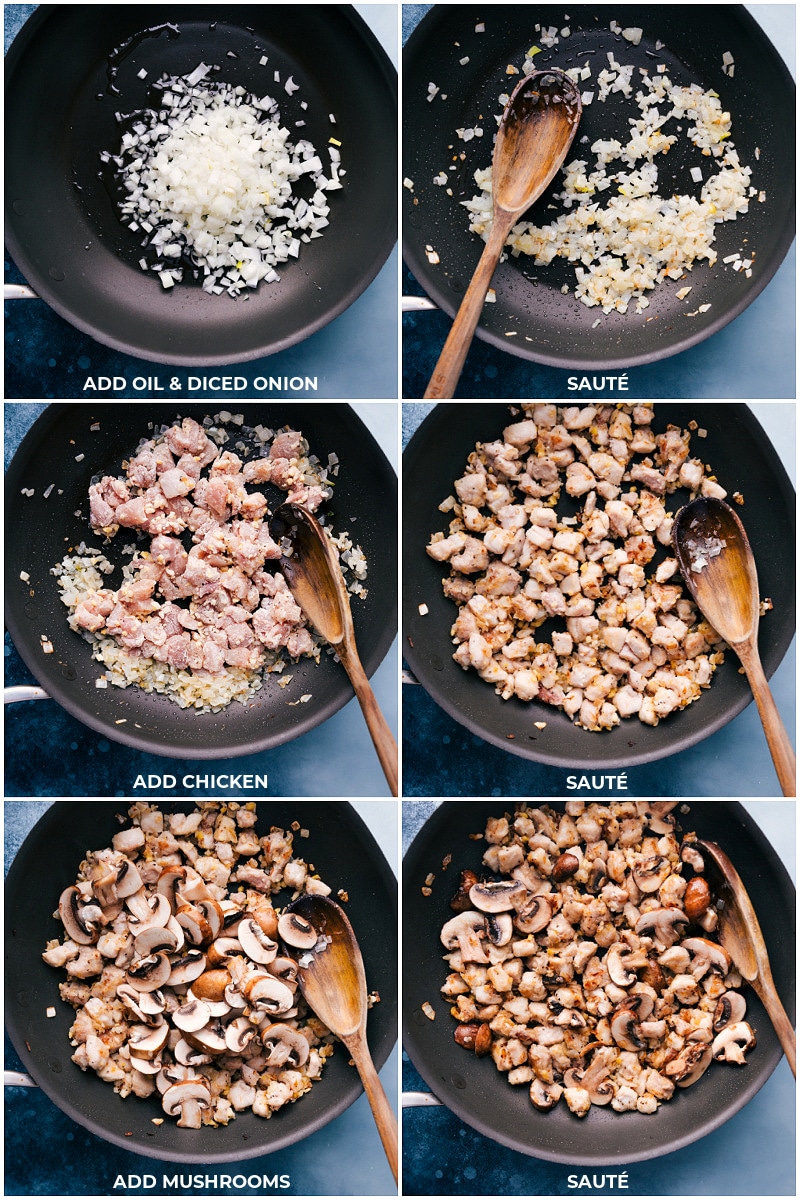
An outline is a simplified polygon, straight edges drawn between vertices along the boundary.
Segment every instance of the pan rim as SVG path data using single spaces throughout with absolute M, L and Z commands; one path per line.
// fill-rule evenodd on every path
M 710 338 L 742 314 L 770 283 L 783 263 L 795 239 L 796 180 L 792 164 L 782 205 L 787 215 L 764 270 L 748 281 L 748 286 L 718 314 L 712 314 L 701 328 L 688 320 L 685 335 L 667 343 L 624 354 L 610 347 L 606 354 L 587 352 L 576 357 L 568 348 L 555 350 L 544 349 L 479 323 L 474 334 L 482 341 L 514 357 L 565 370 L 591 371 L 612 370 L 649 365 L 682 353 Z M 447 288 L 447 275 L 433 270 L 424 250 L 426 238 L 412 238 L 409 221 L 404 218 L 402 246 L 404 261 L 422 290 L 449 317 L 455 317 L 461 298 Z M 779 51 L 744 4 L 724 5 L 742 24 L 748 35 L 768 56 L 781 85 L 793 99 L 795 94 L 795 82 Z M 432 4 L 409 35 L 404 47 L 404 70 L 406 74 L 416 59 L 422 57 L 437 21 L 445 18 L 436 10 L 471 11 L 467 4 L 448 6 Z M 404 125 L 404 141 L 409 144 L 408 131 Z M 404 209 L 411 198 L 404 192 Z M 627 9 L 644 7 L 627 4 Z M 599 307 L 590 311 L 602 313 Z
M 57 286 L 27 248 L 31 240 L 19 235 L 11 197 L 6 188 L 6 242 L 10 257 L 38 296 L 60 317 L 82 333 L 108 348 L 142 361 L 185 367 L 212 367 L 267 359 L 306 340 L 336 320 L 367 290 L 387 263 L 398 240 L 397 210 L 388 204 L 379 228 L 376 224 L 369 254 L 365 257 L 360 274 L 345 288 L 327 298 L 320 312 L 316 304 L 293 302 L 295 308 L 302 307 L 302 321 L 292 330 L 280 336 L 270 335 L 269 310 L 263 313 L 259 322 L 260 333 L 253 332 L 249 345 L 233 352 L 175 349 L 165 345 L 156 351 L 145 344 L 146 338 L 129 339 L 119 332 L 119 321 L 113 328 L 104 326 L 99 299 L 94 300 L 99 319 L 75 311 L 76 306 L 62 296 Z M 398 75 L 386 50 L 353 4 L 317 5 L 322 12 L 327 8 L 348 26 L 349 34 L 366 54 L 387 98 L 397 111 Z M 47 22 L 67 5 L 48 4 L 38 6 L 26 21 L 10 45 L 6 58 L 6 96 L 13 92 L 13 76 L 22 58 Z M 123 291 L 126 272 L 131 271 L 130 278 L 140 282 L 141 273 L 118 257 L 115 261 L 115 281 Z M 212 323 L 208 332 L 224 338 L 224 330 Z M 206 297 L 210 300 L 226 299 L 234 303 L 230 297 Z M 200 291 L 192 284 L 191 292 Z

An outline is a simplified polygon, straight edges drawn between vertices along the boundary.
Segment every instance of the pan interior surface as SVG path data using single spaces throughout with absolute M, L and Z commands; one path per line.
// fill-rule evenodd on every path
M 448 903 L 457 890 L 460 870 L 471 869 L 480 877 L 488 875 L 481 858 L 487 844 L 474 838 L 485 829 L 487 817 L 502 816 L 510 806 L 484 801 L 443 802 L 419 832 L 404 858 L 404 972 L 402 1014 L 404 1048 L 435 1095 L 465 1123 L 489 1138 L 522 1153 L 556 1162 L 597 1166 L 642 1161 L 680 1149 L 716 1129 L 747 1104 L 769 1078 L 783 1054 L 766 1012 L 752 989 L 746 989 L 747 1020 L 757 1032 L 757 1044 L 740 1071 L 715 1063 L 695 1086 L 679 1090 L 653 1114 L 623 1113 L 593 1106 L 586 1118 L 576 1118 L 562 1101 L 546 1114 L 531 1105 L 527 1087 L 511 1087 L 489 1057 L 479 1058 L 454 1042 L 450 1002 L 438 994 L 448 972 L 439 936 L 442 925 L 454 914 Z M 742 875 L 763 929 L 778 991 L 790 1015 L 794 1013 L 795 993 L 794 887 L 776 853 L 742 805 L 729 801 L 693 802 L 688 813 L 680 815 L 679 826 L 722 845 Z M 421 885 L 431 872 L 435 877 L 431 895 L 422 896 Z M 426 1001 L 437 1014 L 433 1021 L 421 1010 Z M 444 856 L 453 856 L 449 866 L 443 870 Z M 771 918 L 778 905 L 781 921 Z
M 266 1154 L 301 1140 L 339 1115 L 361 1095 L 361 1084 L 344 1048 L 338 1044 L 322 1075 L 307 1094 L 266 1121 L 250 1112 L 241 1112 L 228 1125 L 197 1130 L 181 1129 L 169 1118 L 157 1127 L 152 1120 L 164 1116 L 158 1099 L 123 1098 L 91 1071 L 83 1072 L 69 1059 L 73 1051 L 68 1033 L 75 1011 L 59 999 L 58 984 L 65 973 L 48 966 L 40 958 L 48 940 L 63 934 L 62 924 L 53 918 L 60 892 L 73 881 L 87 850 L 104 848 L 120 827 L 116 814 L 126 812 L 126 803 L 103 801 L 90 804 L 56 802 L 33 829 L 11 865 L 6 884 L 6 1024 L 25 1067 L 54 1103 L 75 1121 L 119 1147 L 154 1158 L 191 1163 L 232 1162 Z M 322 878 L 336 890 L 344 887 L 349 895 L 348 914 L 360 940 L 369 988 L 379 992 L 382 1000 L 370 1010 L 367 1036 L 378 1068 L 386 1062 L 397 1037 L 396 955 L 386 948 L 394 945 L 397 906 L 396 885 L 393 874 L 368 828 L 349 804 L 336 801 L 291 802 L 278 799 L 259 802 L 258 832 L 267 833 L 273 824 L 287 830 L 298 820 L 310 833 L 295 852 L 312 862 Z M 162 800 L 161 811 L 192 811 L 192 805 Z M 49 1005 L 56 1008 L 55 1019 L 44 1016 Z M 32 889 L 31 877 L 44 882 Z
M 598 734 L 576 727 L 564 712 L 538 701 L 502 700 L 491 685 L 454 663 L 451 631 L 458 609 L 442 592 L 442 579 L 448 572 L 424 552 L 432 533 L 448 527 L 449 519 L 438 507 L 452 491 L 478 441 L 493 441 L 512 418 L 503 404 L 440 404 L 428 415 L 410 442 L 403 457 L 404 509 L 403 651 L 414 674 L 441 708 L 479 737 L 511 753 L 550 765 L 576 768 L 625 767 L 656 760 L 692 746 L 724 725 L 745 708 L 753 696 L 731 650 L 698 700 L 651 728 L 634 717 Z M 755 554 L 761 597 L 771 597 L 774 607 L 760 621 L 759 645 L 768 676 L 774 672 L 790 644 L 795 630 L 795 494 L 778 454 L 746 405 L 656 404 L 653 430 L 662 433 L 670 423 L 684 430 L 695 420 L 708 435 L 691 443 L 730 494 L 741 491 L 745 501 L 739 511 Z M 683 494 L 678 491 L 668 498 L 668 511 L 677 512 Z M 423 616 L 418 605 L 428 606 Z
M 538 45 L 535 67 L 590 68 L 593 75 L 578 86 L 596 95 L 584 108 L 575 144 L 567 160 L 585 159 L 593 169 L 592 145 L 599 139 L 629 140 L 628 119 L 641 116 L 634 99 L 598 101 L 597 74 L 608 65 L 607 55 L 655 74 L 661 64 L 674 84 L 713 88 L 732 117 L 732 139 L 743 165 L 752 166 L 752 185 L 765 199 L 751 198 L 748 212 L 716 226 L 717 264 L 697 263 L 681 282 L 693 286 L 689 296 L 677 298 L 681 284 L 666 280 L 646 294 L 650 305 L 640 314 L 632 301 L 625 315 L 583 305 L 574 295 L 576 266 L 560 259 L 542 268 L 524 254 L 501 263 L 493 279 L 496 302 L 485 305 L 477 335 L 513 355 L 563 368 L 624 368 L 665 358 L 707 338 L 738 315 L 768 283 L 792 243 L 794 228 L 794 83 L 781 57 L 743 6 L 623 6 L 615 10 L 579 5 L 566 17 L 549 9 L 511 4 L 480 15 L 467 5 L 435 5 L 410 36 L 404 54 L 404 175 L 414 186 L 403 190 L 404 257 L 418 281 L 445 312 L 455 314 L 484 245 L 470 229 L 461 203 L 477 193 L 474 171 L 489 165 L 500 94 L 509 92 L 518 71 L 533 43 Z M 660 194 L 699 193 L 701 185 L 691 180 L 690 169 L 700 165 L 705 180 L 710 163 L 681 135 L 668 154 L 656 156 Z M 537 225 L 548 224 L 556 215 L 552 207 L 557 181 L 526 215 Z M 722 260 L 745 249 L 755 251 L 758 266 L 749 279 Z M 564 18 L 570 34 L 548 49 L 540 32 Z M 641 42 L 635 46 L 608 27 L 612 19 L 622 28 L 641 28 Z M 723 73 L 723 53 L 735 57 L 734 78 Z M 482 129 L 482 136 L 460 141 L 458 130 Z M 432 182 L 445 172 L 447 186 Z M 439 90 L 431 97 L 428 88 L 431 80 Z
M 118 472 L 121 463 L 150 432 L 148 421 L 159 427 L 187 415 L 199 421 L 216 410 L 208 406 L 50 404 L 23 440 L 6 476 L 6 622 L 17 649 L 42 686 L 75 717 L 111 739 L 154 753 L 182 758 L 218 758 L 254 753 L 286 742 L 310 730 L 344 706 L 353 694 L 345 673 L 332 656 L 322 653 L 319 664 L 308 658 L 291 667 L 292 683 L 281 689 L 273 676 L 244 704 L 235 702 L 216 714 L 182 708 L 164 696 L 134 688 L 96 687 L 102 667 L 91 659 L 91 645 L 70 629 L 52 568 L 80 542 L 101 549 L 115 562 L 120 555 L 120 536 L 106 546 L 87 522 L 89 482 L 97 475 Z M 335 530 L 346 530 L 366 554 L 368 596 L 352 602 L 356 633 L 367 673 L 375 672 L 396 635 L 396 476 L 380 448 L 349 405 L 265 404 L 239 406 L 247 425 L 300 429 L 322 463 L 334 452 L 341 464 L 331 508 Z M 43 636 L 53 645 L 53 654 L 42 654 Z M 312 695 L 309 702 L 297 703 L 304 694 Z M 21 494 L 32 487 L 33 497 Z
M 375 277 L 396 241 L 396 75 L 383 49 L 350 6 L 231 5 L 214 20 L 207 5 L 42 5 L 12 45 L 7 61 L 6 224 L 10 251 L 33 288 L 67 320 L 105 344 L 138 357 L 182 365 L 233 363 L 272 354 L 310 335 L 344 310 Z M 221 67 L 215 79 L 244 87 L 255 96 L 273 95 L 295 142 L 307 137 L 327 165 L 331 137 L 341 144 L 344 188 L 330 193 L 330 225 L 279 272 L 280 280 L 237 297 L 209 295 L 189 280 L 165 291 L 155 273 L 140 270 L 140 236 L 123 226 L 117 215 L 112 174 L 100 164 L 100 151 L 116 152 L 121 136 L 115 113 L 130 114 L 154 104 L 153 82 L 163 74 L 188 74 L 201 62 Z

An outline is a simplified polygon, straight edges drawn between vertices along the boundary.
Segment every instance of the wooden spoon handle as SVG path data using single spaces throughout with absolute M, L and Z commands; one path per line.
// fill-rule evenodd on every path
M 749 644 L 740 644 L 736 649 L 751 686 L 779 781 L 784 795 L 796 796 L 796 761 L 795 752 L 776 705 L 763 670 L 757 648 Z
M 481 314 L 489 287 L 509 230 L 509 219 L 504 213 L 501 217 L 496 214 L 489 237 L 456 316 L 424 395 L 428 399 L 452 399 L 456 387 Z
M 339 656 L 347 672 L 362 710 L 367 726 L 393 797 L 398 795 L 398 753 L 396 741 L 380 708 L 357 653 L 353 648 L 346 649 L 343 645 L 338 648 Z
M 355 1038 L 346 1039 L 345 1043 L 352 1056 L 362 1081 L 389 1164 L 396 1182 L 398 1178 L 398 1135 L 397 1120 L 380 1080 L 363 1036 L 357 1034 Z
M 770 972 L 762 966 L 758 976 L 752 984 L 763 1004 L 774 1028 L 793 1074 L 796 1079 L 796 1037 L 794 1029 L 779 997 Z

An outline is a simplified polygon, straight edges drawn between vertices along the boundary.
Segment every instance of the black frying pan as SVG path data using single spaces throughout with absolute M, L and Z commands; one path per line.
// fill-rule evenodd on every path
M 185 365 L 237 362 L 275 353 L 314 333 L 350 305 L 374 278 L 396 241 L 396 73 L 380 45 L 350 5 L 227 5 L 216 12 L 207 5 L 41 5 L 12 44 L 6 62 L 6 235 L 12 255 L 33 288 L 65 319 L 103 343 L 140 358 Z M 137 264 L 142 252 L 136 236 L 119 223 L 98 155 L 103 150 L 115 151 L 121 138 L 114 111 L 130 112 L 149 103 L 149 84 L 163 73 L 189 73 L 201 61 L 223 67 L 217 78 L 277 98 L 283 119 L 297 137 L 310 137 L 326 163 L 329 138 L 341 141 L 344 190 L 332 194 L 330 225 L 322 237 L 303 247 L 300 258 L 282 270 L 280 283 L 260 287 L 246 299 L 206 295 L 197 284 L 184 283 L 165 292 L 154 272 L 143 273 Z M 120 95 L 108 91 L 110 52 L 143 33 L 123 57 L 113 81 Z M 290 97 L 283 87 L 290 74 L 301 88 Z M 145 35 L 166 23 L 181 32 Z
M 157 754 L 186 758 L 214 758 L 253 753 L 293 739 L 333 715 L 353 696 L 342 666 L 324 653 L 318 667 L 310 659 L 291 666 L 292 682 L 281 690 L 273 678 L 245 706 L 235 702 L 219 714 L 201 714 L 134 687 L 97 689 L 94 682 L 102 668 L 91 659 L 90 646 L 69 628 L 51 568 L 76 544 L 103 545 L 88 524 L 88 486 L 95 474 L 118 473 L 121 462 L 149 432 L 148 422 L 170 424 L 178 414 L 200 420 L 217 406 L 180 405 L 50 404 L 23 440 L 6 476 L 6 622 L 19 652 L 42 686 L 71 714 L 109 738 Z M 352 599 L 356 635 L 368 675 L 373 673 L 389 649 L 396 632 L 396 477 L 384 454 L 353 410 L 345 404 L 236 404 L 248 424 L 279 428 L 288 423 L 302 431 L 322 463 L 332 451 L 341 463 L 334 496 L 329 503 L 337 530 L 346 530 L 364 549 L 368 562 L 367 599 Z M 120 534 L 104 550 L 112 562 L 122 563 Z M 49 637 L 55 652 L 42 654 L 41 635 Z M 267 491 L 272 506 L 283 493 Z M 36 489 L 31 499 L 20 493 L 25 487 Z M 292 706 L 306 692 L 313 700 Z M 49 499 L 42 493 L 54 482 Z
M 527 1087 L 512 1088 L 488 1058 L 479 1059 L 454 1043 L 455 1021 L 449 1016 L 449 1005 L 438 993 L 448 971 L 439 937 L 441 926 L 453 915 L 448 903 L 457 890 L 460 870 L 468 868 L 485 875 L 480 863 L 486 844 L 469 837 L 484 830 L 487 817 L 507 812 L 501 802 L 445 802 L 423 827 L 404 858 L 403 915 L 404 964 L 402 1018 L 404 1048 L 434 1093 L 460 1118 L 486 1136 L 523 1153 L 558 1162 L 592 1165 L 641 1161 L 683 1147 L 713 1131 L 745 1105 L 766 1082 L 783 1054 L 767 1015 L 752 989 L 746 989 L 747 1018 L 757 1035 L 757 1046 L 748 1055 L 746 1068 L 734 1069 L 714 1064 L 695 1086 L 679 1091 L 652 1116 L 594 1107 L 582 1121 L 569 1112 L 563 1102 L 548 1113 L 538 1113 L 530 1103 Z M 790 1015 L 794 1013 L 795 983 L 795 892 L 784 866 L 756 824 L 739 803 L 725 802 L 692 802 L 689 813 L 678 818 L 682 828 L 719 842 L 734 862 L 752 898 L 766 941 L 777 989 Z M 420 889 L 430 872 L 435 876 L 432 895 L 425 897 Z M 431 1022 L 420 1009 L 427 1000 L 437 1014 Z M 452 864 L 443 871 L 444 856 L 452 855 Z
M 716 731 L 744 709 L 753 697 L 732 651 L 699 700 L 651 728 L 634 717 L 599 735 L 576 727 L 565 714 L 540 702 L 504 701 L 473 671 L 464 672 L 453 660 L 450 630 L 458 610 L 442 593 L 441 582 L 447 572 L 424 552 L 432 532 L 447 529 L 448 519 L 437 507 L 452 491 L 476 442 L 495 439 L 511 418 L 504 404 L 438 404 L 416 432 L 404 455 L 404 513 L 403 650 L 413 672 L 440 707 L 480 737 L 517 755 L 553 765 L 577 768 L 634 766 L 683 750 Z M 775 608 L 761 620 L 759 644 L 768 676 L 774 672 L 791 642 L 795 626 L 795 500 L 793 488 L 775 450 L 746 404 L 656 404 L 653 428 L 661 431 L 671 422 L 685 429 L 692 419 L 708 430 L 706 439 L 693 438 L 691 452 L 710 464 L 728 492 L 742 491 L 746 502 L 739 511 L 755 554 L 761 597 L 771 597 Z M 674 512 L 689 498 L 684 490 L 669 498 L 668 509 Z M 787 408 L 787 437 L 794 437 L 793 423 Z M 427 616 L 418 613 L 421 602 L 429 606 Z M 547 722 L 544 731 L 535 729 L 535 721 Z M 558 511 L 568 511 L 561 500 Z
M 47 966 L 40 957 L 48 941 L 64 932 L 52 915 L 62 889 L 73 882 L 87 849 L 103 849 L 120 827 L 115 814 L 127 812 L 126 801 L 57 802 L 36 825 L 15 858 L 6 880 L 5 966 L 7 1027 L 23 1064 L 46 1094 L 75 1121 L 122 1148 L 165 1160 L 199 1163 L 242 1160 L 280 1149 L 316 1131 L 346 1109 L 361 1094 L 361 1082 L 340 1045 L 327 1064 L 321 1080 L 301 1100 L 267 1120 L 242 1112 L 227 1126 L 196 1131 L 181 1129 L 169 1118 L 156 1127 L 151 1120 L 162 1115 L 158 1099 L 120 1098 L 110 1085 L 72 1063 L 68 1031 L 75 1013 L 59 999 L 58 985 L 66 973 Z M 385 1063 L 397 1037 L 396 884 L 391 870 L 366 825 L 348 803 L 271 800 L 262 804 L 257 829 L 262 835 L 275 825 L 287 830 L 295 820 L 310 831 L 307 841 L 296 836 L 296 853 L 310 862 L 335 893 L 342 887 L 348 892 L 347 910 L 362 949 L 369 989 L 379 991 L 381 999 L 368 1014 L 368 1040 L 378 1069 Z M 162 800 L 161 810 L 192 809 L 191 805 Z M 57 1009 L 55 1018 L 45 1016 L 49 1005 Z
M 528 48 L 541 42 L 535 26 L 569 28 L 572 36 L 536 55 L 535 65 L 567 68 L 589 62 L 595 77 L 612 50 L 622 64 L 633 62 L 652 71 L 663 62 L 673 82 L 714 87 L 733 118 L 732 139 L 744 164 L 753 166 L 752 185 L 767 193 L 766 203 L 751 201 L 749 213 L 717 228 L 718 265 L 697 264 L 686 281 L 694 288 L 683 303 L 674 297 L 681 285 L 667 282 L 647 294 L 651 305 L 642 313 L 603 315 L 600 307 L 588 308 L 561 287 L 575 288 L 574 267 L 559 259 L 546 268 L 535 268 L 531 258 L 510 259 L 498 267 L 493 283 L 498 300 L 484 309 L 477 336 L 518 356 L 554 366 L 593 369 L 631 366 L 668 357 L 706 338 L 740 314 L 772 278 L 793 240 L 795 199 L 794 144 L 794 82 L 778 53 L 743 5 L 668 5 L 574 6 L 566 12 L 549 5 L 492 5 L 434 5 L 409 38 L 404 53 L 404 177 L 413 181 L 413 192 L 403 188 L 404 255 L 416 278 L 440 307 L 452 315 L 457 309 L 484 245 L 470 230 L 460 202 L 477 194 L 473 171 L 490 164 L 499 94 L 510 90 L 514 77 L 505 74 L 509 62 L 519 68 Z M 620 107 L 611 99 L 586 105 L 570 159 L 585 157 L 597 137 L 627 137 L 627 117 L 641 115 L 632 98 Z M 691 165 L 701 165 L 706 179 L 709 160 L 681 141 L 657 161 L 661 195 L 673 188 L 698 193 L 688 174 Z M 750 281 L 724 267 L 721 259 L 744 249 L 758 256 Z M 547 207 L 557 186 L 553 185 L 529 212 L 529 219 L 545 224 L 555 216 Z M 612 18 L 624 28 L 637 25 L 645 31 L 637 48 L 608 29 Z M 455 136 L 456 128 L 484 127 L 484 136 L 465 144 Z M 734 54 L 734 79 L 722 73 L 723 52 Z M 447 173 L 453 197 L 431 181 L 443 170 Z M 437 84 L 441 93 L 428 103 L 428 83 Z M 712 304 L 708 312 L 688 317 L 702 303 Z M 594 78 L 581 84 L 582 90 L 598 89 Z M 439 255 L 439 264 L 429 262 L 428 247 Z M 466 159 L 448 170 L 462 150 Z

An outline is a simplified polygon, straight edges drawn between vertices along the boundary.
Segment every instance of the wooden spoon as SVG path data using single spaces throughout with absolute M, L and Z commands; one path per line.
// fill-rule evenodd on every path
M 425 398 L 452 398 L 483 307 L 488 289 L 509 232 L 518 219 L 542 194 L 562 164 L 576 133 L 581 113 L 581 95 L 571 79 L 559 70 L 535 71 L 520 81 L 507 102 L 496 137 L 492 165 L 493 216 L 490 234 L 425 393 Z
M 698 839 L 698 844 L 717 868 L 713 873 L 720 876 L 715 889 L 723 904 L 719 912 L 718 938 L 741 975 L 753 988 L 761 1000 L 774 1027 L 793 1074 L 796 1078 L 796 1040 L 794 1030 L 778 995 L 771 972 L 768 955 L 759 923 L 748 894 L 739 874 L 726 854 L 716 843 Z
M 349 599 L 337 556 L 324 531 L 314 516 L 300 505 L 284 504 L 273 515 L 273 528 L 275 535 L 291 542 L 291 555 L 281 557 L 281 570 L 296 601 L 318 633 L 334 648 L 351 681 L 392 793 L 398 795 L 398 754 L 395 740 L 379 707 L 362 665 L 357 649 Z
M 287 953 L 297 962 L 299 986 L 309 1006 L 319 1018 L 344 1044 L 350 1053 L 361 1078 L 394 1178 L 398 1179 L 398 1139 L 397 1122 L 374 1065 L 366 1040 L 367 992 L 363 961 L 359 946 L 350 922 L 340 905 L 326 896 L 305 894 L 290 904 L 286 910 L 298 913 L 310 923 L 319 935 L 316 945 L 311 949 L 299 949 L 286 944 Z
M 713 498 L 699 498 L 679 510 L 673 525 L 673 542 L 679 565 L 691 593 L 704 616 L 740 659 L 754 695 L 783 794 L 795 796 L 796 792 L 796 766 L 795 753 L 776 706 L 761 664 L 758 650 L 759 592 L 755 562 L 745 530 L 736 512 L 726 502 Z

